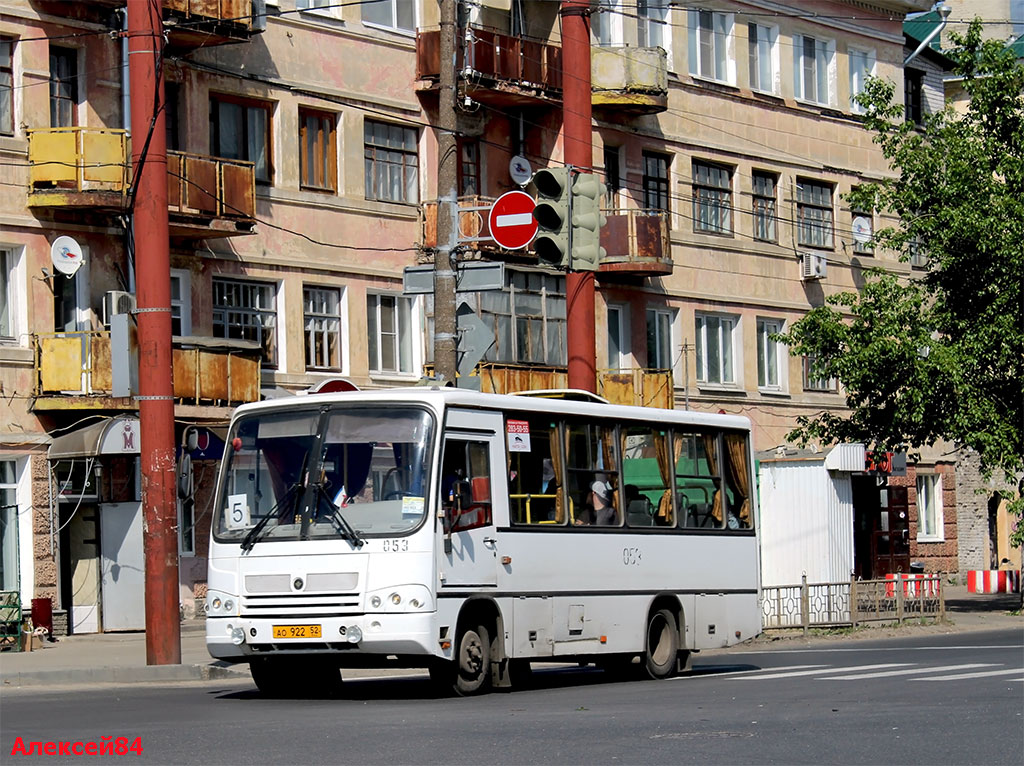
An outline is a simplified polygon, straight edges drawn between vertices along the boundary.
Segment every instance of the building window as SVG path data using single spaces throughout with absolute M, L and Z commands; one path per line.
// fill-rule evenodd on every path
M 778 29 L 754 23 L 748 23 L 749 81 L 750 89 L 777 95 L 780 91 L 779 78 Z
M 366 120 L 364 124 L 365 168 L 365 195 L 367 199 L 415 204 L 419 201 L 419 191 L 417 141 L 416 129 L 393 124 Z
M 263 366 L 274 366 L 277 361 L 277 311 L 275 286 L 267 283 L 241 281 L 213 278 L 213 333 L 215 337 L 247 340 L 261 344 Z
M 778 319 L 770 319 L 758 318 L 757 323 L 758 388 L 778 391 L 784 389 L 784 364 L 786 357 L 785 351 L 781 343 L 773 339 L 772 335 L 783 332 L 783 321 Z
M 695 160 L 692 164 L 693 180 L 693 205 L 694 231 L 721 234 L 732 234 L 732 217 L 731 168 Z
M 875 61 L 873 52 L 850 48 L 849 53 L 850 85 L 850 96 L 851 100 L 850 108 L 853 113 L 863 113 L 864 109 L 856 101 L 856 96 L 864 92 L 868 78 L 873 77 Z
M 669 156 L 648 152 L 643 152 L 643 173 L 642 180 L 644 199 L 644 208 L 650 210 L 659 210 L 667 212 L 670 210 L 669 197 L 669 176 L 668 169 L 670 160 Z
M 771 242 L 777 242 L 776 218 L 777 176 L 770 173 L 759 171 L 753 171 L 752 176 L 753 237 L 757 240 Z
M 672 335 L 673 316 L 671 310 L 661 309 L 648 309 L 646 313 L 647 335 L 647 368 L 654 370 L 671 370 L 674 365 L 672 352 L 673 348 Z
M 303 188 L 334 193 L 337 187 L 337 164 L 335 118 L 333 114 L 299 108 L 300 171 L 300 184 Z
M 233 97 L 215 95 L 210 98 L 210 144 L 212 153 L 219 158 L 242 160 L 254 163 L 256 182 L 270 184 L 272 172 L 270 149 L 271 143 L 270 137 L 271 111 L 269 104 Z
M 303 292 L 305 339 L 305 364 L 307 369 L 341 370 L 342 366 L 341 353 L 341 290 L 336 288 L 322 288 L 304 287 Z
M 547 274 L 506 269 L 507 286 L 504 290 L 479 293 L 469 301 L 494 328 L 494 341 L 484 353 L 483 362 L 538 364 L 552 366 L 563 366 L 567 362 L 565 277 Z
M 833 41 L 825 41 L 806 36 L 794 35 L 794 52 L 795 94 L 798 99 L 824 105 L 832 104 L 834 100 L 834 57 L 835 45 Z
M 181 88 L 179 83 L 167 81 L 165 85 L 165 114 L 166 144 L 169 151 L 181 151 L 180 134 L 180 114 L 179 107 Z
M 0 249 L 0 343 L 10 344 L 16 342 L 16 316 L 15 301 L 17 301 L 15 259 L 13 251 L 6 249 Z
M 78 85 L 78 52 L 74 49 L 51 46 L 49 50 L 50 70 L 50 127 L 74 127 L 77 123 Z
M 618 196 L 622 186 L 621 180 L 620 161 L 621 151 L 619 146 L 604 146 L 603 153 L 605 175 L 605 196 L 604 203 L 606 208 L 613 211 L 618 208 Z
M 870 211 L 856 210 L 852 210 L 852 224 L 853 250 L 855 254 L 873 255 L 873 248 L 871 240 L 873 236 L 873 216 Z
M 595 10 L 591 18 L 593 35 L 597 45 L 605 47 L 622 44 L 621 11 L 619 0 L 597 0 Z
M 918 474 L 916 480 L 918 524 L 917 541 L 939 542 L 944 540 L 942 493 L 942 474 Z
M 19 559 L 17 481 L 16 461 L 0 459 L 0 591 L 16 591 L 20 589 L 19 578 Z M 28 529 L 25 533 L 30 534 L 32 529 Z
M 9 37 L 0 36 L 0 135 L 14 135 L 14 90 L 13 63 L 14 39 Z
M 460 161 L 458 168 L 458 187 L 460 196 L 475 196 L 481 194 L 480 165 L 480 149 L 479 142 L 474 139 L 458 138 L 457 143 L 459 151 Z
M 907 121 L 920 125 L 924 118 L 924 102 L 923 95 L 924 73 L 918 70 L 910 69 L 904 69 L 905 115 Z
M 335 8 L 337 8 L 337 3 L 333 0 L 296 0 L 296 9 L 301 11 L 331 18 L 335 16 Z
M 409 298 L 388 294 L 367 294 L 367 305 L 369 370 L 376 373 L 393 373 L 410 374 L 414 372 L 413 359 L 413 334 L 412 303 Z
M 179 336 L 187 336 L 191 334 L 191 296 L 190 292 L 191 272 L 185 269 L 171 269 L 171 301 L 172 335 Z
M 637 15 L 638 47 L 661 47 L 667 51 L 669 47 L 670 33 L 668 25 L 668 19 L 670 7 L 669 0 L 637 0 L 636 11 Z
M 608 368 L 614 371 L 628 369 L 630 365 L 629 359 L 631 355 L 628 305 L 610 304 L 607 307 L 608 340 Z
M 705 10 L 688 10 L 688 62 L 690 74 L 698 77 L 731 83 L 735 81 L 732 47 L 733 15 Z
M 803 179 L 797 179 L 797 219 L 798 241 L 800 245 L 822 248 L 834 248 L 833 223 L 832 188 L 829 184 Z
M 805 391 L 835 392 L 837 389 L 837 384 L 835 378 L 828 378 L 821 376 L 819 372 L 815 369 L 816 359 L 815 355 L 805 355 L 802 359 L 802 367 L 803 387 Z
M 697 313 L 696 318 L 696 360 L 698 381 L 706 384 L 731 385 L 736 383 L 734 357 L 734 341 L 733 336 L 739 320 L 735 317 Z
M 414 0 L 373 0 L 362 4 L 362 22 L 372 25 L 409 32 L 413 32 L 415 28 L 415 11 Z

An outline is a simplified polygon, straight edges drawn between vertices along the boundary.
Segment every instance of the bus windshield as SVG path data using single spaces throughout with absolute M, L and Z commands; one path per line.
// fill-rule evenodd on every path
M 293 410 L 285 413 L 257 413 L 238 419 L 229 438 L 230 450 L 214 530 L 218 541 L 241 542 L 246 550 L 259 541 L 347 538 L 360 544 L 363 536 L 403 534 L 417 528 L 425 516 L 432 445 L 433 419 L 426 410 L 410 407 L 334 407 L 326 409 Z

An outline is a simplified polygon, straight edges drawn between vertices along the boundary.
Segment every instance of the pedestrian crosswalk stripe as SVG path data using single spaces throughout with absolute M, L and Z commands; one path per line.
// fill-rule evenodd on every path
M 990 663 L 973 663 L 971 664 L 953 665 L 933 667 L 921 667 L 899 670 L 893 670 L 862 674 L 850 675 L 830 676 L 826 678 L 820 678 L 815 680 L 859 680 L 917 674 L 925 673 L 964 670 L 987 667 L 995 667 Z M 855 667 L 841 670 L 856 670 Z
M 741 670 L 722 672 L 714 672 L 714 666 L 694 666 L 692 674 L 688 675 L 677 676 L 669 680 L 685 680 L 710 677 L 719 678 L 725 677 L 748 676 L 752 673 L 761 672 L 765 670 L 773 672 L 814 668 L 824 668 L 823 672 L 827 672 L 831 666 L 817 665 L 793 665 L 767 669 L 757 668 L 749 668 Z
M 908 679 L 912 681 L 945 681 L 976 678 L 989 677 L 1004 675 L 1020 674 L 1021 678 L 1009 679 L 1019 681 L 1024 680 L 1024 668 L 1010 668 L 1008 669 L 982 671 L 934 677 Z
M 909 663 L 886 663 L 844 668 L 827 667 L 810 670 L 798 670 L 791 672 L 770 672 L 763 674 L 746 676 L 745 679 L 756 680 L 767 680 L 824 674 L 840 671 L 853 671 L 876 670 L 886 668 L 896 668 L 907 667 Z

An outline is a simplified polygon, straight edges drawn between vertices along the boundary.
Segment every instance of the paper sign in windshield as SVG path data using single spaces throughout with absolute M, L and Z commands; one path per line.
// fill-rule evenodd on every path
M 508 451 L 513 452 L 519 451 L 524 452 L 531 452 L 529 425 L 528 421 L 516 420 L 507 420 L 507 431 Z
M 234 494 L 227 497 L 227 525 L 228 529 L 244 529 L 252 526 L 250 520 L 250 515 L 246 494 Z

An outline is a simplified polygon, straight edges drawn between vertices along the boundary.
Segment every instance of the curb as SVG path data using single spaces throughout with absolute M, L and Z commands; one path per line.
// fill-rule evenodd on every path
M 105 667 L 17 672 L 0 677 L 0 688 L 86 684 L 121 684 L 167 682 L 200 681 L 250 677 L 246 665 L 236 667 L 205 664 L 129 667 Z

